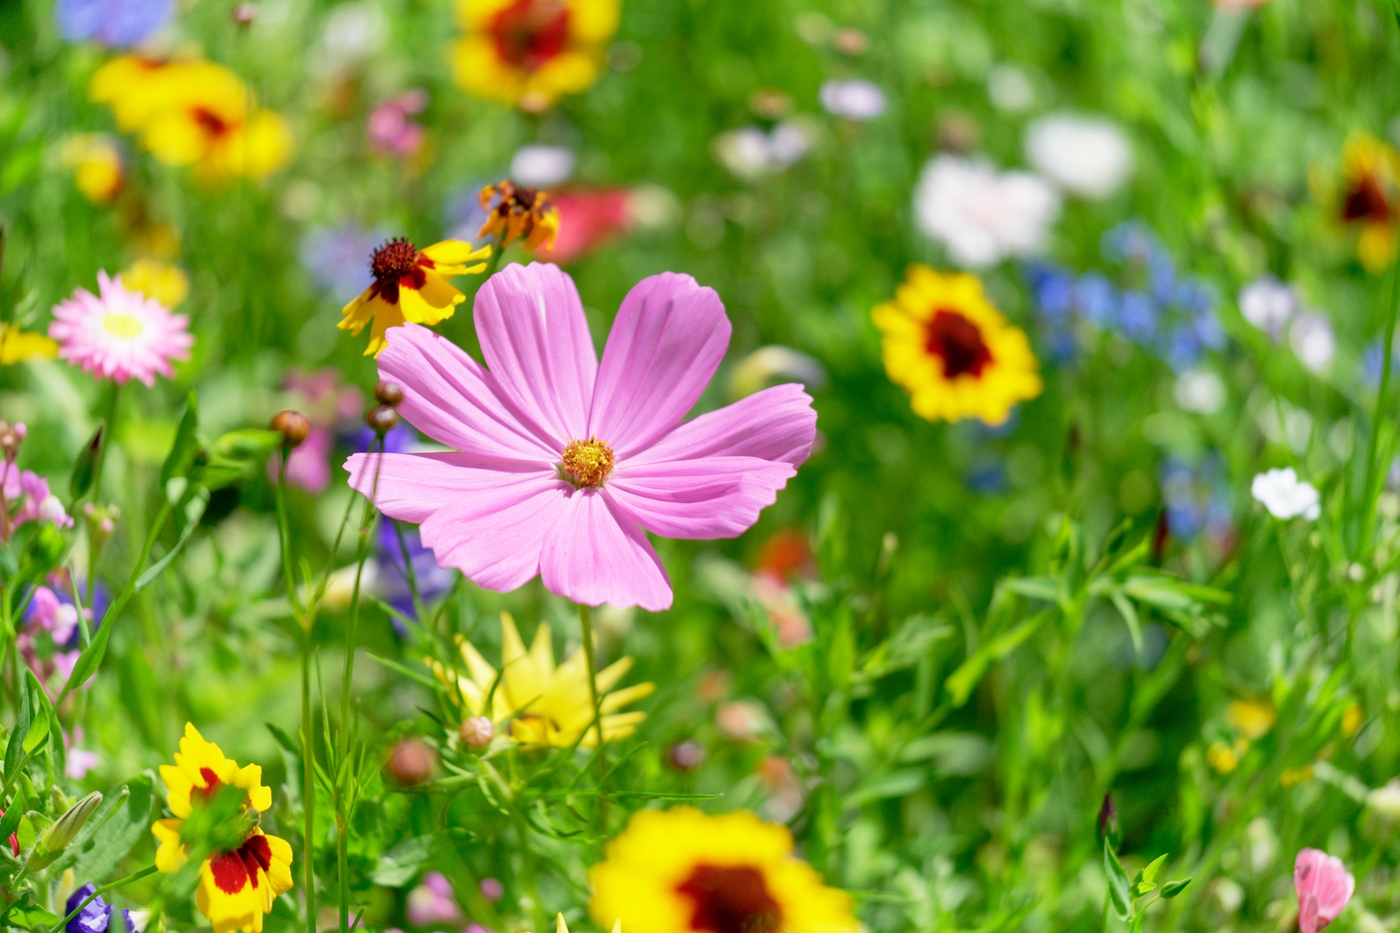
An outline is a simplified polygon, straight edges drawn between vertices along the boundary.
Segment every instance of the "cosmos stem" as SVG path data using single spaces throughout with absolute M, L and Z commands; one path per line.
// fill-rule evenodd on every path
M 578 604 L 584 655 L 587 669 L 590 700 L 593 713 L 593 726 L 596 730 L 597 746 L 597 754 L 602 772 L 606 775 L 606 748 L 602 725 L 602 716 L 596 681 L 596 667 L 594 654 L 593 633 L 591 622 L 591 608 L 583 603 Z M 605 836 L 607 831 L 607 800 L 599 793 L 597 808 L 599 829 Z
M 111 442 L 117 415 L 121 384 L 114 380 L 111 385 L 107 408 L 102 425 L 102 436 L 98 448 L 90 491 L 93 503 L 99 501 L 101 494 L 101 484 L 108 447 Z M 93 596 L 96 576 L 96 567 L 101 548 L 93 534 L 91 522 L 86 522 L 89 538 L 88 572 L 85 584 L 85 604 L 91 605 Z M 162 496 L 166 492 L 161 490 Z

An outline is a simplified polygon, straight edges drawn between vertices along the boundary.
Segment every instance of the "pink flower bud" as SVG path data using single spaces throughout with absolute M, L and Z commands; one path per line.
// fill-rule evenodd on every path
M 1298 853 L 1295 864 L 1294 881 L 1299 900 L 1298 926 L 1301 933 L 1318 933 L 1331 923 L 1346 906 L 1355 890 L 1355 879 L 1345 868 L 1341 860 L 1316 849 L 1304 848 Z
M 471 748 L 482 748 L 490 744 L 494 736 L 494 728 L 490 719 L 483 716 L 469 718 L 463 721 L 459 730 L 461 740 Z

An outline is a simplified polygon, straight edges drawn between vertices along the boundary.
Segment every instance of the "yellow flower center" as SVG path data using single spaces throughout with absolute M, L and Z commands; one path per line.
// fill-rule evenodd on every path
M 107 313 L 103 319 L 103 328 L 113 335 L 122 338 L 133 338 L 138 336 L 143 332 L 143 327 L 140 321 L 132 315 L 125 313 Z
M 586 440 L 570 440 L 562 454 L 561 471 L 563 478 L 580 488 L 601 486 L 612 471 L 615 464 L 614 454 L 609 443 L 591 437 Z

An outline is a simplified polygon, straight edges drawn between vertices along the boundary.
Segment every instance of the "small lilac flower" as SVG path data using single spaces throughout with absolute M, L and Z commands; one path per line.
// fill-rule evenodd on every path
M 55 11 L 60 31 L 65 39 L 72 42 L 93 40 L 105 46 L 119 48 L 135 46 L 164 28 L 174 13 L 174 0 L 58 0 Z
M 413 618 L 415 614 L 412 595 L 404 560 L 404 550 L 408 553 L 420 599 L 424 603 L 431 601 L 451 588 L 456 579 L 456 571 L 438 565 L 431 551 L 422 546 L 416 527 L 401 527 L 397 532 L 393 521 L 382 521 L 380 527 L 376 558 L 381 571 L 375 582 L 376 592 L 388 603 L 405 616 Z M 402 636 L 401 623 L 397 617 L 392 618 L 394 626 Z M 399 540 L 399 532 L 403 537 L 402 547 Z
M 106 933 L 110 923 L 111 907 L 99 896 L 86 905 L 65 927 L 66 933 Z M 72 912 L 96 891 L 95 884 L 87 883 L 71 894 L 67 900 L 65 914 Z
M 1074 307 L 1075 299 L 1073 277 L 1062 269 L 1045 263 L 1034 263 L 1027 268 L 1027 274 L 1037 306 L 1046 317 L 1057 322 L 1066 318 Z
M 1355 879 L 1339 859 L 1314 848 L 1304 848 L 1297 854 L 1294 873 L 1295 887 L 1299 900 L 1298 926 L 1301 933 L 1318 933 L 1332 922 L 1346 906 L 1355 891 Z
M 1145 293 L 1134 291 L 1122 293 L 1118 316 L 1119 324 L 1124 334 L 1130 339 L 1141 344 L 1149 342 L 1156 335 L 1158 311 L 1156 305 Z
M 441 924 L 457 924 L 463 920 L 451 882 L 441 873 L 434 871 L 426 873 L 420 884 L 411 891 L 407 899 L 406 911 L 409 922 L 415 926 L 426 927 Z
M 83 728 L 76 725 L 66 737 L 66 759 L 65 772 L 67 777 L 73 780 L 82 780 L 90 770 L 98 766 L 101 762 L 101 756 L 96 752 L 77 747 L 83 743 L 85 736 Z
M 1305 367 L 1315 373 L 1320 373 L 1328 367 L 1335 353 L 1336 344 L 1334 332 L 1327 318 L 1315 312 L 1303 312 L 1296 316 L 1289 330 L 1289 343 L 1294 352 Z
M 1102 274 L 1090 273 L 1081 277 L 1075 285 L 1075 305 L 1088 322 L 1102 328 L 1109 328 L 1116 319 L 1119 299 L 1116 289 Z
M 854 80 L 844 81 L 832 79 L 823 83 L 819 91 L 819 98 L 823 108 L 832 115 L 859 122 L 865 122 L 881 116 L 886 111 L 887 103 L 885 93 L 876 85 L 866 80 Z
M 504 894 L 504 887 L 502 883 L 499 879 L 492 877 L 486 877 L 480 883 L 479 888 L 484 898 L 493 903 L 499 900 Z
M 354 224 L 347 223 L 332 227 L 312 228 L 302 236 L 298 252 L 301 262 L 311 275 L 318 288 L 331 293 L 337 301 L 346 302 L 363 292 L 373 281 L 368 261 L 377 246 L 389 237 L 389 232 L 380 228 L 365 230 Z
M 427 90 L 420 88 L 414 88 L 384 101 L 373 109 L 367 119 L 367 134 L 373 146 L 381 152 L 401 157 L 411 156 L 420 149 L 426 138 L 425 129 L 411 118 L 426 109 L 429 99 Z
M 1296 290 L 1271 276 L 1265 275 L 1253 281 L 1240 292 L 1238 302 L 1241 313 L 1247 322 L 1276 340 L 1281 339 L 1285 328 L 1295 313 L 1302 309 Z

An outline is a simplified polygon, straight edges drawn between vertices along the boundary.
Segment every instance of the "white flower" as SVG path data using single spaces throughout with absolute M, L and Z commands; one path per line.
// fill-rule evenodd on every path
M 1178 405 L 1184 410 L 1206 415 L 1213 414 L 1222 408 L 1227 398 L 1224 383 L 1217 374 L 1209 370 L 1198 369 L 1185 372 L 1177 380 L 1174 387 L 1174 396 Z
M 1068 114 L 1053 114 L 1034 121 L 1027 130 L 1025 141 L 1027 159 L 1036 170 L 1067 191 L 1093 199 L 1105 198 L 1120 188 L 1133 169 L 1132 152 L 1126 137 L 1115 123 L 1101 118 Z
M 1320 516 L 1320 499 L 1318 490 L 1309 483 L 1299 480 L 1293 467 L 1274 469 L 1255 475 L 1251 487 L 1251 493 L 1254 499 L 1260 502 L 1276 518 L 1289 519 L 1301 516 L 1310 522 Z
M 513 156 L 510 166 L 510 176 L 513 181 L 530 187 L 549 188 L 561 184 L 572 175 L 575 164 L 575 154 L 567 148 L 541 145 L 527 145 L 518 150 Z
M 1060 198 L 1054 189 L 1038 176 L 1023 172 L 999 172 L 984 160 L 941 154 L 925 164 L 914 195 L 915 220 L 923 233 L 943 244 L 956 264 L 973 267 L 992 265 L 1007 257 L 1033 255 L 1042 249 L 1050 225 L 1060 213 Z
M 1393 779 L 1381 788 L 1371 790 L 1368 794 L 1366 800 L 1366 805 L 1385 818 L 1392 820 L 1400 819 L 1400 779 Z
M 723 133 L 714 139 L 713 148 L 716 159 L 733 173 L 745 179 L 754 180 L 783 171 L 804 157 L 810 149 L 813 139 L 809 127 L 794 121 L 783 121 L 767 132 L 757 126 L 749 126 Z
M 877 85 L 865 80 L 840 81 L 832 79 L 823 83 L 819 92 L 819 99 L 824 109 L 833 115 L 855 121 L 864 122 L 877 118 L 885 112 L 887 104 L 885 94 Z
M 1289 342 L 1293 350 L 1305 367 L 1314 372 L 1320 372 L 1326 369 L 1334 355 L 1336 346 L 1334 333 L 1330 324 L 1326 318 L 1319 314 L 1311 312 L 1303 312 L 1295 318 L 1289 331 Z
M 1266 275 L 1253 281 L 1241 291 L 1238 301 L 1241 313 L 1247 322 L 1275 339 L 1280 338 L 1287 324 L 1300 307 L 1299 299 L 1295 290 L 1272 276 Z
M 990 100 L 997 109 L 1008 112 L 1021 112 L 1031 107 L 1035 100 L 1035 93 L 1030 81 L 1022 70 L 1013 65 L 1003 64 L 993 67 L 987 76 L 987 89 Z

